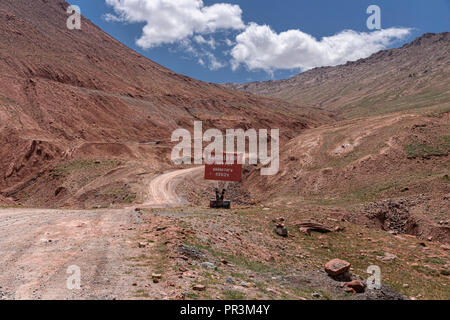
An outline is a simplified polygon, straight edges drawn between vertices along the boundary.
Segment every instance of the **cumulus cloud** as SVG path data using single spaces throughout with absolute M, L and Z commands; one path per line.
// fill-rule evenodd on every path
M 240 65 L 244 65 L 250 70 L 261 69 L 271 72 L 278 69 L 299 69 L 303 71 L 322 66 L 334 66 L 366 57 L 389 46 L 393 41 L 402 39 L 411 33 L 409 29 L 401 28 L 393 28 L 375 31 L 367 33 L 348 30 L 343 31 L 333 36 L 325 37 L 320 40 L 315 39 L 314 37 L 299 30 L 291 30 L 277 34 L 269 26 L 250 23 L 245 30 L 236 37 L 236 44 L 231 51 L 232 59 L 232 69 L 237 69 Z
M 197 48 L 193 46 L 193 42 L 200 43 L 198 44 L 204 45 L 211 46 L 211 40 L 214 39 L 207 40 L 200 36 L 201 37 L 194 37 L 193 41 L 192 40 L 187 39 L 180 41 L 180 49 L 187 53 L 191 56 L 197 58 L 198 63 L 203 66 L 206 67 L 212 71 L 215 71 L 224 67 L 228 64 L 221 61 L 211 52 L 203 47 L 201 48 Z
M 132 23 L 145 23 L 142 35 L 137 41 L 137 45 L 145 49 L 164 44 L 174 43 L 184 39 L 189 38 L 197 34 L 206 34 L 228 29 L 235 30 L 240 30 L 245 28 L 242 18 L 242 9 L 237 5 L 219 3 L 208 6 L 205 6 L 202 0 L 106 0 L 106 3 L 111 5 L 117 15 L 109 15 L 105 18 L 110 21 L 124 21 Z
M 271 73 L 277 70 L 308 70 L 315 67 L 332 66 L 367 57 L 374 53 L 387 47 L 397 40 L 401 40 L 410 34 L 410 30 L 403 28 L 392 28 L 370 32 L 360 32 L 346 30 L 331 36 L 318 39 L 300 30 L 293 30 L 277 33 L 267 25 L 259 25 L 255 23 L 243 24 L 241 7 L 227 3 L 220 3 L 205 5 L 203 0 L 105 0 L 113 9 L 115 14 L 104 14 L 105 21 L 129 23 L 144 23 L 142 34 L 136 41 L 137 45 L 145 49 L 166 44 L 179 44 L 202 65 L 206 66 L 212 70 L 217 70 L 231 63 L 233 71 L 244 65 L 249 71 L 261 69 Z M 219 60 L 212 51 L 220 49 L 224 44 L 232 50 L 226 51 L 224 55 L 231 55 L 231 61 L 226 63 Z M 224 31 L 225 39 L 217 38 L 217 31 Z
M 216 48 L 216 43 L 214 39 L 215 38 L 210 37 L 207 41 L 202 35 L 198 35 L 194 37 L 194 41 L 199 44 L 201 45 L 205 45 L 205 44 L 214 49 Z

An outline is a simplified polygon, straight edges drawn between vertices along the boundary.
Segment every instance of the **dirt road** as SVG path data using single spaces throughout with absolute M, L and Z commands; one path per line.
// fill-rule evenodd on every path
M 0 211 L 0 299 L 126 299 L 132 296 L 132 284 L 137 276 L 130 272 L 129 258 L 140 254 L 134 239 L 136 235 L 135 227 L 141 223 L 140 215 L 131 208 L 123 209 L 87 210 L 14 209 L 4 209 Z M 203 166 L 170 172 L 154 178 L 149 185 L 149 202 L 144 206 L 161 207 L 182 205 L 186 202 L 175 193 L 176 186 L 184 177 L 201 172 Z M 66 283 L 71 274 L 67 274 L 68 266 L 79 266 L 81 273 L 81 290 L 69 290 Z
M 127 275 L 127 258 L 132 254 L 136 245 L 131 241 L 134 231 L 133 226 L 139 223 L 139 214 L 131 210 L 87 210 L 83 211 L 36 209 L 9 209 L 0 211 L 0 298 L 13 299 L 108 299 L 129 297 L 131 275 Z M 81 290 L 68 290 L 66 282 L 70 275 L 66 270 L 73 265 L 79 266 L 81 273 Z
M 180 206 L 185 205 L 187 201 L 176 194 L 176 187 L 182 180 L 188 176 L 193 175 L 199 174 L 205 168 L 202 166 L 198 167 L 180 170 L 175 171 L 164 174 L 157 177 L 152 180 L 149 185 L 149 201 L 144 204 L 144 206 L 160 207 L 175 206 Z

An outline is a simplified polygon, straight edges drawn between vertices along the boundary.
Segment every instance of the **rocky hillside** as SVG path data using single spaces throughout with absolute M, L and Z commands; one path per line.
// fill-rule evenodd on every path
M 347 118 L 352 118 L 373 115 L 377 115 L 411 109 L 434 107 L 438 109 L 448 108 L 450 101 L 450 32 L 436 34 L 429 33 L 400 48 L 381 51 L 367 58 L 334 67 L 325 67 L 313 69 L 286 80 L 276 81 L 246 83 L 241 85 L 227 84 L 228 87 L 264 96 L 280 98 L 286 101 L 313 105 L 338 112 Z
M 124 46 L 86 19 L 82 19 L 82 30 L 68 30 L 66 26 L 68 4 L 61 0 L 2 0 L 0 7 L 0 192 L 7 196 L 14 195 L 35 182 L 46 170 L 61 162 L 87 157 L 133 159 L 143 159 L 153 162 L 155 167 L 168 162 L 166 149 L 160 148 L 170 141 L 171 132 L 177 127 L 192 128 L 194 120 L 203 120 L 206 126 L 214 126 L 220 128 L 249 127 L 272 127 L 281 128 L 285 138 L 327 119 L 327 116 L 314 110 L 271 99 L 261 98 L 245 93 L 239 93 L 214 84 L 205 83 L 170 71 Z
M 450 137 L 450 33 L 427 34 L 400 48 L 380 52 L 368 58 L 335 67 L 317 68 L 287 80 L 244 84 L 227 86 L 261 95 L 314 105 L 334 113 L 338 122 L 305 131 L 281 147 L 281 169 L 278 175 L 262 178 L 257 167 L 250 169 L 244 181 L 245 188 L 256 200 L 272 202 L 277 205 L 288 202 L 295 206 L 310 204 L 344 208 L 352 221 L 396 233 L 407 233 L 426 239 L 433 239 L 448 243 L 450 239 L 448 200 L 450 196 L 449 173 Z

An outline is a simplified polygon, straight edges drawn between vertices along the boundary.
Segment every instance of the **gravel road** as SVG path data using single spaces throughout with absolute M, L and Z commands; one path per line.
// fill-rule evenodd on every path
M 130 297 L 132 275 L 127 276 L 127 259 L 135 252 L 135 242 L 131 241 L 135 229 L 133 226 L 140 222 L 138 214 L 132 210 L 86 210 L 82 211 L 70 210 L 24 209 L 6 209 L 0 211 L 0 299 L 125 299 Z M 73 265 L 79 266 L 81 273 L 81 290 L 67 290 L 67 279 L 72 275 L 67 273 L 68 267 Z

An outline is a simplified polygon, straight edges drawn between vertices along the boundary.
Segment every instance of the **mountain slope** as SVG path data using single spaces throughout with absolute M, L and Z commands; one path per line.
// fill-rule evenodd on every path
M 340 121 L 305 131 L 281 147 L 280 174 L 263 178 L 259 173 L 259 168 L 251 168 L 244 179 L 244 188 L 256 199 L 273 206 L 282 205 L 288 201 L 294 209 L 311 204 L 331 210 L 343 210 L 350 221 L 396 233 L 408 233 L 424 239 L 432 239 L 449 243 L 450 237 L 448 201 L 450 194 L 449 173 L 450 147 L 450 33 L 427 34 L 401 48 L 380 52 L 368 58 L 335 67 L 314 69 L 287 80 L 227 86 L 237 89 L 294 102 L 301 102 L 318 106 L 335 114 Z
M 0 3 L 0 192 L 7 196 L 19 196 L 22 190 L 34 184 L 41 175 L 58 163 L 87 158 L 103 158 L 138 159 L 150 162 L 153 169 L 170 167 L 168 148 L 172 131 L 179 127 L 192 129 L 194 120 L 203 120 L 205 129 L 209 127 L 226 128 L 280 128 L 285 139 L 306 128 L 329 119 L 327 115 L 310 108 L 300 108 L 292 104 L 235 92 L 218 85 L 205 83 L 175 73 L 153 62 L 133 51 L 106 34 L 88 20 L 82 19 L 82 30 L 68 30 L 66 26 L 68 3 L 60 0 L 5 0 Z
M 450 33 L 446 32 L 438 34 L 427 34 L 400 48 L 381 51 L 367 58 L 339 66 L 318 68 L 305 72 L 287 80 L 246 83 L 241 85 L 227 84 L 228 87 L 265 96 L 279 98 L 287 101 L 319 106 L 325 109 L 337 112 L 348 118 L 383 114 L 410 109 L 430 107 L 449 108 L 450 100 Z

